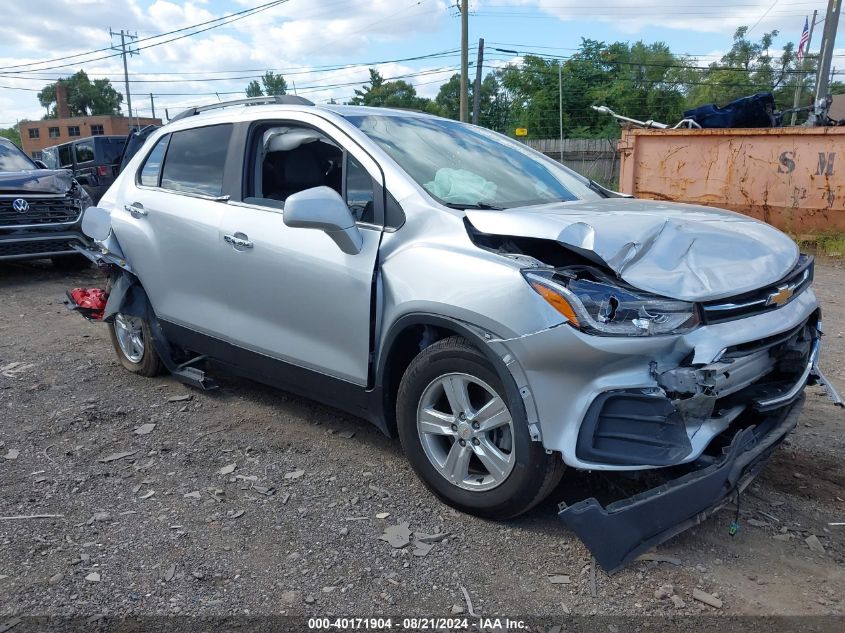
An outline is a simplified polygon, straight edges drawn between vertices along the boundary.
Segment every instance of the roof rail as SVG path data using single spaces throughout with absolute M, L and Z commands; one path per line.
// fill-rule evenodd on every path
M 207 111 L 227 107 L 239 105 L 254 105 L 269 104 L 314 106 L 313 102 L 305 98 L 294 95 L 270 95 L 226 101 L 202 106 L 194 106 L 183 111 L 168 120 L 168 122 L 172 122 L 198 114 Z

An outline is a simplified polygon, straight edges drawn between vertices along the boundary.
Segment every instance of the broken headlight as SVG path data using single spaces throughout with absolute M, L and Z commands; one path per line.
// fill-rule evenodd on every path
M 586 279 L 560 271 L 545 269 L 523 270 L 523 274 L 530 285 L 572 325 L 588 333 L 609 336 L 641 336 L 684 333 L 696 327 L 700 322 L 695 304 L 667 298 L 620 286 L 605 280 Z

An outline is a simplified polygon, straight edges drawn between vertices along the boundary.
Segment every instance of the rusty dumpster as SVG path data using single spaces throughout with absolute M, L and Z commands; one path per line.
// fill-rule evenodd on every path
M 624 129 L 618 145 L 620 156 L 620 190 L 638 197 L 700 204 L 730 209 L 764 220 L 785 231 L 802 234 L 830 231 L 845 232 L 845 127 L 679 130 Z

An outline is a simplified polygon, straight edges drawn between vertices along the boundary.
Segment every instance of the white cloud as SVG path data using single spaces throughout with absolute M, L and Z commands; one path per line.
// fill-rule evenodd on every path
M 759 22 L 753 33 L 758 36 L 765 32 L 777 29 L 793 40 L 798 40 L 808 5 L 777 4 L 772 8 L 772 0 L 744 0 L 734 3 L 723 0 L 715 2 L 701 2 L 697 0 L 675 0 L 671 2 L 655 0 L 616 0 L 591 4 L 582 0 L 478 0 L 472 3 L 480 14 L 509 16 L 526 15 L 525 8 L 537 8 L 549 15 L 564 21 L 576 21 L 593 20 L 610 24 L 621 31 L 634 34 L 648 27 L 657 27 L 709 33 L 731 33 L 739 26 L 752 26 Z

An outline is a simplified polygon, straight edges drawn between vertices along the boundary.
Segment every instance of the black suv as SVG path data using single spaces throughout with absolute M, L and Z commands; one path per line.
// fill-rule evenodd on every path
M 93 204 L 89 195 L 74 178 L 71 171 L 64 169 L 42 169 L 9 140 L 0 137 L 0 261 L 28 259 L 51 258 L 56 265 L 67 267 L 87 266 L 88 260 L 73 251 L 71 244 L 88 244 L 80 228 L 82 211 Z
M 111 135 L 89 137 L 47 148 L 42 153 L 42 160 L 51 168 L 70 169 L 75 178 L 88 193 L 96 204 L 112 183 L 119 172 L 121 160 L 127 136 L 123 135 Z

